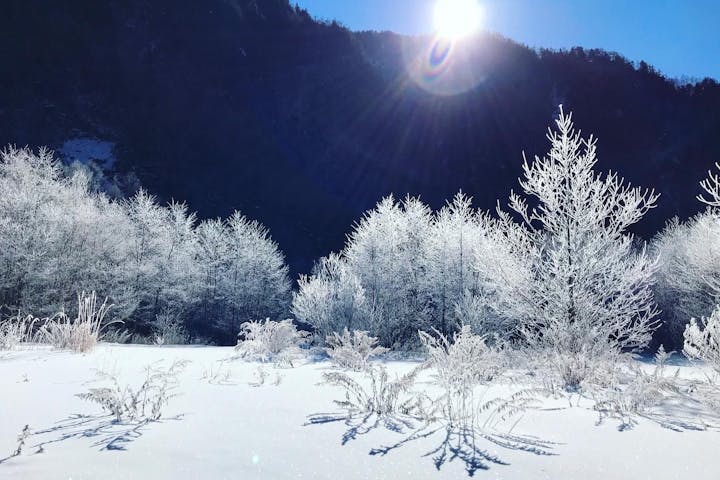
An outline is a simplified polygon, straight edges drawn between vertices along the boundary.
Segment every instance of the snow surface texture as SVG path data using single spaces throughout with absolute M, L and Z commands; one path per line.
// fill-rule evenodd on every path
M 591 399 L 576 396 L 544 400 L 541 407 L 496 428 L 491 435 L 476 436 L 474 468 L 468 462 L 467 449 L 455 450 L 456 439 L 447 437 L 445 428 L 434 424 L 418 432 L 421 422 L 348 419 L 332 402 L 342 398 L 342 391 L 329 385 L 320 385 L 322 374 L 333 369 L 328 362 L 306 362 L 293 369 L 276 369 L 271 366 L 238 360 L 232 348 L 212 347 L 123 346 L 103 344 L 84 355 L 40 347 L 3 353 L 0 357 L 0 478 L 37 479 L 223 479 L 282 479 L 287 478 L 342 479 L 465 478 L 471 470 L 480 478 L 526 479 L 720 479 L 720 460 L 717 455 L 720 435 L 718 419 L 683 409 L 675 419 L 686 427 L 674 430 L 642 417 L 633 428 L 621 431 L 611 418 L 599 424 Z M 97 405 L 77 397 L 97 384 L 97 370 L 116 374 L 120 383 L 141 384 L 147 365 L 170 367 L 175 361 L 188 361 L 177 379 L 176 397 L 170 398 L 159 422 L 116 422 Z M 391 377 L 413 370 L 417 362 L 387 362 Z M 701 367 L 679 366 L 681 377 L 702 377 Z M 416 386 L 430 389 L 431 371 L 423 371 Z M 20 455 L 12 457 L 26 424 L 30 426 Z M 511 387 L 497 386 L 492 395 L 503 395 Z M 702 429 L 692 428 L 706 422 Z

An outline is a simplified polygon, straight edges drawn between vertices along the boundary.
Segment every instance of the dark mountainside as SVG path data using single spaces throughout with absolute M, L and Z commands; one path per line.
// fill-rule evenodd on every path
M 516 186 L 524 150 L 530 155 L 546 153 L 545 130 L 561 102 L 575 113 L 576 124 L 599 137 L 599 170 L 616 170 L 633 183 L 661 190 L 660 204 L 636 229 L 647 238 L 675 214 L 685 218 L 699 210 L 697 182 L 720 156 L 720 86 L 710 79 L 693 86 L 678 87 L 643 63 L 637 67 L 618 55 L 595 50 L 534 51 L 498 36 L 483 35 L 464 46 L 474 70 L 485 79 L 469 92 L 448 97 L 430 94 L 408 78 L 403 54 L 415 41 L 389 33 L 352 33 L 334 24 L 319 24 L 284 0 L 99 0 L 95 1 L 7 0 L 0 6 L 0 144 L 60 147 L 71 138 L 92 138 L 112 142 L 117 161 L 109 175 L 134 172 L 143 186 L 163 199 L 183 199 L 203 217 L 225 216 L 236 209 L 264 223 L 285 252 L 294 272 L 308 272 L 314 259 L 340 247 L 353 221 L 385 195 L 419 195 L 436 208 L 460 189 L 474 196 L 476 206 L 490 210 Z

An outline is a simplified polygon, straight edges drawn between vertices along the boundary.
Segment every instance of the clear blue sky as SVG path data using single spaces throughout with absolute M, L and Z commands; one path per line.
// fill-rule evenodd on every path
M 671 77 L 687 76 L 701 78 L 708 76 L 720 80 L 720 0 L 479 0 L 485 11 L 484 25 L 486 29 L 533 47 L 565 48 L 578 46 L 616 51 L 634 61 L 644 60 Z M 388 30 L 406 34 L 426 33 L 432 31 L 432 15 L 434 0 L 291 0 L 321 19 L 336 20 L 353 30 Z

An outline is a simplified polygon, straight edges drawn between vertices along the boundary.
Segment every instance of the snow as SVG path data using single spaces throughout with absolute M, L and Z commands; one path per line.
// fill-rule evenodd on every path
M 94 161 L 98 162 L 103 169 L 109 169 L 113 167 L 116 159 L 113 154 L 114 143 L 92 138 L 74 138 L 65 141 L 59 150 L 60 154 L 65 158 L 68 163 L 75 161 L 85 164 Z
M 311 424 L 311 415 L 341 415 L 331 400 L 342 398 L 342 392 L 333 387 L 319 384 L 323 373 L 332 367 L 326 362 L 307 362 L 292 369 L 265 367 L 270 374 L 263 386 L 251 386 L 257 379 L 258 364 L 229 359 L 235 352 L 227 347 L 130 346 L 103 344 L 85 355 L 39 347 L 0 354 L 0 478 L 37 479 L 260 479 L 341 479 L 466 478 L 468 463 L 450 452 L 438 470 L 434 464 L 445 439 L 445 429 L 412 440 L 413 428 L 392 429 L 393 424 L 368 419 L 365 423 L 342 420 Z M 478 437 L 476 446 L 488 455 L 475 475 L 485 478 L 518 479 L 720 479 L 720 430 L 716 427 L 675 431 L 642 417 L 635 428 L 619 432 L 617 421 L 607 420 L 600 425 L 590 399 L 575 397 L 546 400 L 540 409 L 527 412 L 517 424 L 500 425 L 491 438 Z M 160 361 L 165 365 L 182 359 L 190 361 L 179 379 L 178 397 L 171 399 L 161 421 L 138 425 L 115 425 L 99 407 L 75 397 L 93 385 L 98 369 L 116 372 L 122 381 L 137 383 L 146 365 Z M 32 430 L 21 456 L 3 459 L 17 448 L 16 437 L 27 423 Z M 395 361 L 386 363 L 392 373 L 404 373 L 417 364 Z M 676 420 L 701 425 L 697 412 L 681 410 Z M 681 366 L 682 377 L 700 375 L 695 367 Z M 406 441 L 397 447 L 382 454 L 381 449 Z M 718 425 L 717 417 L 703 420 Z M 422 431 L 426 433 L 438 428 L 438 424 Z M 509 387 L 499 386 L 495 395 Z M 423 375 L 420 386 L 429 379 Z

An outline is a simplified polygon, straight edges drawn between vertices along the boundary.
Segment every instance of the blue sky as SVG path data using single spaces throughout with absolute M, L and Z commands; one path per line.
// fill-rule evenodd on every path
M 644 60 L 671 77 L 686 76 L 700 78 L 709 76 L 720 80 L 720 0 L 480 0 L 484 10 L 484 25 L 486 29 L 534 47 L 564 48 L 579 46 L 616 51 L 634 61 Z M 321 19 L 335 19 L 353 30 L 389 30 L 406 34 L 426 33 L 433 30 L 432 15 L 434 0 L 291 0 Z

